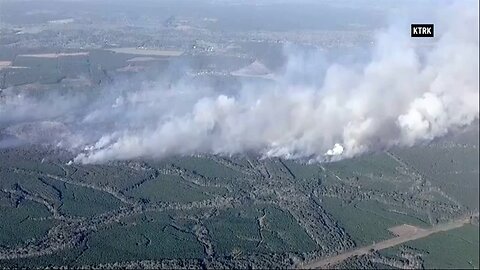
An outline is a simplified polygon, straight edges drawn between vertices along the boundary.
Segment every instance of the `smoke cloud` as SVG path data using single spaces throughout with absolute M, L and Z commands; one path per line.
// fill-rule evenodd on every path
M 90 163 L 147 157 L 160 158 L 172 155 L 184 155 L 201 153 L 230 155 L 238 153 L 253 152 L 266 156 L 326 161 L 351 157 L 396 146 L 409 146 L 434 139 L 452 130 L 467 126 L 479 118 L 479 78 L 478 1 L 453 4 L 442 10 L 435 19 L 436 37 L 431 43 L 410 38 L 409 23 L 394 23 L 389 28 L 379 32 L 368 63 L 327 63 L 320 53 L 298 53 L 298 49 L 286 48 L 288 62 L 270 83 L 246 83 L 234 93 L 203 85 L 193 85 L 181 80 L 172 85 L 162 80 L 154 82 L 129 82 L 115 85 L 95 94 L 86 90 L 81 93 L 64 95 L 56 93 L 40 97 L 10 92 L 6 92 L 0 103 L 0 125 L 7 133 L 34 143 L 48 143 L 74 151 L 77 155 L 73 162 Z

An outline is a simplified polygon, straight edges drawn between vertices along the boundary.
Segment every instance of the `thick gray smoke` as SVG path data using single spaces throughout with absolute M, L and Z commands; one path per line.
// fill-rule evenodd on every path
M 112 160 L 200 153 L 229 154 L 252 151 L 262 155 L 290 158 L 303 158 L 320 161 L 352 157 L 366 152 L 384 149 L 394 146 L 409 146 L 444 135 L 451 130 L 467 126 L 479 117 L 479 77 L 478 2 L 472 1 L 450 6 L 438 14 L 436 21 L 436 37 L 433 44 L 410 38 L 408 23 L 398 23 L 379 33 L 369 63 L 331 64 L 324 68 L 324 59 L 314 54 L 304 58 L 292 53 L 283 73 L 277 75 L 275 82 L 263 84 L 245 84 L 238 93 L 227 94 L 218 89 L 178 83 L 170 87 L 162 83 L 144 83 L 133 88 L 128 85 L 106 90 L 93 98 L 80 95 L 38 99 L 15 95 L 7 95 L 0 105 L 0 125 L 8 125 L 7 130 L 12 134 L 23 134 L 25 140 L 42 143 L 52 141 L 52 129 L 54 141 L 58 146 L 72 149 L 79 153 L 73 162 L 92 163 Z M 303 74 L 305 80 L 298 80 L 297 74 Z M 319 84 L 314 78 L 322 78 Z

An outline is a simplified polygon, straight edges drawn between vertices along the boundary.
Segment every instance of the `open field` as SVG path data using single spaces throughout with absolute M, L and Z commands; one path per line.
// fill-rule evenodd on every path
M 413 232 L 373 244 L 369 246 L 362 247 L 339 255 L 321 260 L 315 261 L 300 265 L 300 268 L 308 269 L 325 268 L 329 268 L 351 257 L 364 255 L 372 252 L 381 250 L 389 248 L 411 241 L 427 237 L 435 233 L 444 232 L 452 230 L 463 227 L 466 224 L 470 222 L 470 217 L 465 218 L 444 224 L 439 224 L 434 227 L 426 229 L 418 229 L 413 231 Z M 478 237 L 477 239 L 477 246 L 478 244 Z M 440 245 L 435 247 L 441 247 Z M 478 217 L 478 214 L 475 215 Z
M 4 68 L 9 67 L 11 65 L 11 61 L 0 61 L 0 70 Z
M 165 50 L 146 49 L 136 48 L 114 48 L 108 50 L 118 53 L 135 55 L 152 56 L 179 56 L 183 54 L 183 51 Z
M 415 234 L 425 229 L 420 228 L 407 224 L 401 224 L 403 225 L 396 226 L 389 229 L 389 230 L 393 235 L 397 237 L 401 237 Z
M 458 268 L 470 268 L 479 269 L 479 263 L 478 257 L 479 251 L 479 242 L 478 225 L 470 225 L 468 224 L 463 227 L 445 232 L 441 232 L 437 234 L 433 235 L 407 243 L 408 246 L 421 251 L 425 254 L 423 257 L 425 268 L 429 269 L 440 268 L 449 268 L 453 269 Z
M 358 245 L 365 245 L 384 240 L 389 239 L 392 235 L 389 229 L 395 226 L 401 225 L 405 223 L 423 227 L 428 226 L 428 220 L 426 215 L 411 210 L 398 208 L 371 201 L 366 201 L 353 204 L 343 204 L 339 199 L 323 198 L 323 204 L 326 210 L 338 221 L 339 225 L 346 229 Z
M 16 56 L 18 57 L 22 57 L 41 58 L 55 58 L 73 56 L 87 56 L 90 54 L 87 52 L 78 52 L 76 53 L 53 53 L 35 54 L 23 54 Z

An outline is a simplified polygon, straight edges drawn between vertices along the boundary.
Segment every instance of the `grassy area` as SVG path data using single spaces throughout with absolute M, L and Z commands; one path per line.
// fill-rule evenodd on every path
M 320 168 L 319 164 L 304 164 L 297 161 L 289 160 L 284 160 L 283 163 L 287 166 L 290 171 L 295 177 L 297 179 L 318 179 L 320 176 L 322 172 L 321 168 Z
M 311 251 L 317 247 L 303 229 L 298 225 L 290 214 L 272 206 L 263 207 L 257 206 L 246 206 L 238 209 L 230 209 L 208 221 L 207 226 L 213 239 L 216 252 L 221 255 L 226 256 L 238 253 L 244 254 L 249 253 L 292 252 L 306 252 Z M 260 227 L 260 220 L 264 224 Z
M 112 187 L 118 190 L 122 190 L 129 187 L 142 180 L 150 177 L 153 172 L 132 169 L 126 166 L 95 165 L 83 165 L 81 166 L 77 166 L 77 171 L 71 175 L 72 180 L 80 182 L 87 183 L 97 186 L 104 187 Z M 68 166 L 67 169 L 71 169 Z
M 42 256 L 40 257 L 36 257 L 17 259 L 6 260 L 0 261 L 0 268 L 15 268 L 13 269 L 23 268 L 27 269 L 33 266 L 40 268 L 65 266 L 74 266 L 75 259 L 83 252 L 84 246 L 72 249 L 68 249 L 49 255 Z
M 18 192 L 22 191 L 31 194 L 36 194 L 50 201 L 54 202 L 60 200 L 60 194 L 50 186 L 42 182 L 40 178 L 32 175 L 20 173 L 16 173 L 12 170 L 4 170 L 0 169 L 0 188 L 7 190 L 17 190 Z
M 61 212 L 71 216 L 81 216 L 88 217 L 117 209 L 125 205 L 122 202 L 108 193 L 96 190 L 86 187 L 77 186 L 72 184 L 65 183 L 57 180 L 47 178 L 43 181 L 48 184 L 58 193 L 59 201 L 59 209 Z
M 63 170 L 59 166 L 49 162 L 41 163 L 42 158 L 40 157 L 46 153 L 36 156 L 35 153 L 35 149 L 29 150 L 31 149 L 0 149 L 0 172 L 3 169 L 12 169 L 17 168 L 32 171 L 36 171 L 46 173 L 59 175 L 63 175 Z M 30 150 L 32 152 L 27 152 Z
M 212 160 L 206 158 L 196 157 L 182 157 L 173 161 L 174 164 L 182 168 L 184 168 L 193 172 L 212 179 L 213 180 L 217 179 L 221 181 L 229 181 L 227 182 L 235 181 L 235 179 L 247 177 L 242 173 L 224 166 Z
M 336 162 L 325 164 L 325 168 L 331 173 L 333 173 L 338 176 L 343 180 L 348 181 L 353 181 L 365 189 L 370 189 L 384 191 L 388 192 L 394 190 L 401 192 L 407 191 L 412 180 L 399 169 L 400 164 L 385 153 L 377 153 L 366 156 L 362 156 Z
M 20 173 L 16 173 L 10 170 L 4 170 L 0 169 L 0 177 L 2 180 L 0 184 L 0 188 L 11 190 L 16 190 L 19 192 L 24 192 L 41 197 L 58 206 L 60 211 L 68 215 L 75 216 L 90 216 L 119 208 L 123 205 L 118 199 L 107 193 L 89 188 L 76 186 L 72 184 L 65 183 L 57 180 Z
M 462 227 L 445 232 L 440 232 L 424 238 L 405 243 L 405 245 L 414 249 L 421 253 L 424 261 L 424 268 L 429 269 L 479 269 L 479 229 L 477 225 L 472 225 L 468 224 Z M 383 256 L 392 257 L 399 257 L 400 253 L 400 247 L 394 247 L 380 251 Z
M 188 202 L 204 200 L 212 197 L 208 193 L 221 194 L 227 193 L 224 189 L 212 187 L 204 187 L 185 181 L 180 176 L 160 175 L 155 179 L 151 180 L 144 183 L 138 187 L 130 190 L 127 194 L 136 198 L 146 199 L 153 202 L 157 202 L 161 201 L 166 202 Z
M 203 257 L 203 246 L 198 242 L 193 234 L 171 226 L 172 220 L 166 213 L 144 215 L 135 222 L 122 225 L 117 224 L 95 233 L 88 237 L 87 244 L 88 248 L 77 260 L 77 264 L 86 264 L 112 262 L 119 262 L 135 260 L 151 260 L 167 258 L 199 258 Z
M 117 209 L 124 205 L 123 203 L 111 195 L 107 193 L 87 188 L 67 184 L 66 183 L 62 193 L 63 194 L 62 205 L 59 210 L 67 215 L 78 216 L 92 216 Z
M 395 153 L 429 179 L 433 184 L 471 209 L 478 209 L 479 191 L 479 152 L 478 148 L 466 147 L 454 147 L 450 148 L 430 147 L 415 147 L 407 149 L 396 149 Z
M 23 243 L 28 240 L 38 239 L 47 234 L 48 230 L 56 224 L 55 221 L 49 220 L 35 220 L 33 219 L 50 216 L 48 210 L 42 205 L 29 201 L 23 201 L 16 205 L 9 205 L 5 203 L 0 203 L 0 246 L 14 246 Z
M 348 204 L 343 203 L 340 199 L 328 198 L 322 198 L 322 205 L 330 215 L 332 215 L 339 225 L 344 228 L 347 232 L 359 246 L 369 245 L 376 240 L 376 242 L 393 237 L 387 229 L 397 225 L 408 224 L 422 226 L 427 226 L 427 223 L 415 214 L 410 211 L 407 215 L 391 211 L 391 207 L 382 204 L 375 201 L 365 201 Z M 401 209 L 404 212 L 409 210 Z
M 396 169 L 399 165 L 396 161 L 384 153 L 376 153 L 371 155 L 365 156 L 361 156 L 336 162 L 326 164 L 325 167 L 345 177 L 352 176 L 348 174 L 361 175 L 368 175 L 372 177 L 396 177 L 400 174 Z
M 273 252 L 308 252 L 316 249 L 316 244 L 298 224 L 290 214 L 278 208 L 272 207 L 268 207 L 264 209 L 265 217 L 265 228 L 261 230 L 264 237 L 264 245 Z
M 265 249 L 260 247 L 261 238 L 259 225 L 257 219 L 263 215 L 256 207 L 243 207 L 238 209 L 230 209 L 222 212 L 217 216 L 207 221 L 207 227 L 214 242 L 214 246 L 216 253 L 223 256 L 227 256 L 237 252 L 250 253 L 265 251 Z
M 479 269 L 479 230 L 478 226 L 470 225 L 466 225 L 462 227 L 451 231 L 437 233 L 425 238 L 406 243 L 409 246 L 421 250 L 426 250 L 427 254 L 424 257 L 424 264 L 425 268 L 434 269 L 450 268 L 461 269 L 472 268 Z

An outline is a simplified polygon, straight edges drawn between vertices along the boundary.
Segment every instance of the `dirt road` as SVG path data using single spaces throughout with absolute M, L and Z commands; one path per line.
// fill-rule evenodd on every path
M 388 248 L 410 241 L 426 237 L 432 234 L 439 232 L 446 231 L 461 227 L 466 224 L 470 222 L 470 216 L 447 223 L 439 224 L 434 226 L 430 228 L 424 229 L 419 228 L 410 234 L 392 238 L 369 246 L 361 247 L 351 251 L 340 254 L 336 256 L 313 261 L 303 264 L 299 265 L 298 268 L 303 269 L 315 269 L 330 268 L 334 265 L 339 263 L 350 257 L 355 256 L 364 255 L 369 253 L 373 250 L 380 250 Z M 474 216 L 478 216 L 478 212 L 477 214 Z

